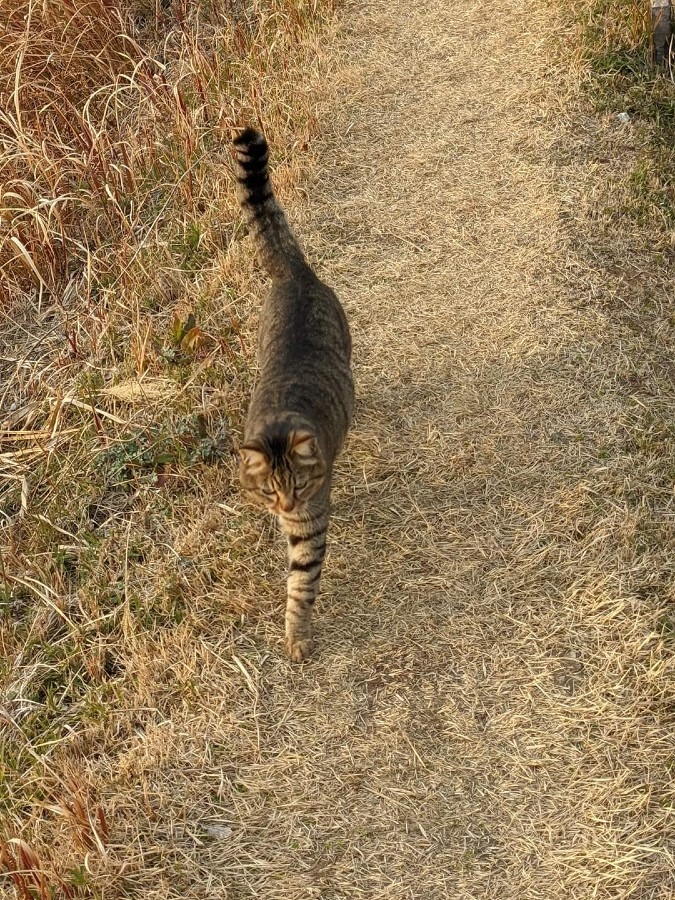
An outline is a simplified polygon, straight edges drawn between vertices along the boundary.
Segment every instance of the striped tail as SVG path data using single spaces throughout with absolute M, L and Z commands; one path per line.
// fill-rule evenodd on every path
M 273 279 L 289 278 L 298 267 L 306 265 L 303 253 L 274 194 L 268 171 L 268 146 L 264 136 L 253 128 L 247 128 L 234 139 L 235 161 L 235 174 L 237 182 L 237 195 L 256 247 L 257 254 L 262 265 Z

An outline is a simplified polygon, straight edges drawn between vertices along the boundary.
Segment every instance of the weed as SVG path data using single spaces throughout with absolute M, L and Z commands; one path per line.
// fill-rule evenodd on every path
M 149 475 L 152 483 L 157 483 L 157 476 L 171 466 L 189 466 L 197 463 L 212 464 L 223 459 L 229 446 L 226 437 L 207 435 L 203 417 L 196 415 L 180 421 L 169 431 L 158 425 L 135 431 L 115 445 L 101 452 L 96 459 L 95 465 L 107 485 L 128 486 Z

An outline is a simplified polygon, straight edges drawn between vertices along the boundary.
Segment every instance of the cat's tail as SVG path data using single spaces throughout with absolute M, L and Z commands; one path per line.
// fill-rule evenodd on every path
M 254 241 L 260 262 L 272 278 L 280 279 L 290 276 L 298 267 L 306 265 L 301 248 L 291 229 L 284 212 L 276 198 L 269 178 L 268 165 L 269 152 L 267 142 L 261 133 L 249 126 L 234 139 L 235 173 L 237 184 L 237 195 Z

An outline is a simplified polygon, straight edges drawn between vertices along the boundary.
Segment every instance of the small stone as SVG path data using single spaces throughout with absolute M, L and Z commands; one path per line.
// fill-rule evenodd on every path
M 226 825 L 214 823 L 203 824 L 204 831 L 211 837 L 215 839 L 224 840 L 228 838 L 232 835 L 232 829 Z

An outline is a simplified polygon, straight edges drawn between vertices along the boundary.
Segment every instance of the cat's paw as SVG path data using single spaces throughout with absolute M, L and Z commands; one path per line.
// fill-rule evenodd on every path
M 286 636 L 286 650 L 288 655 L 293 662 L 298 663 L 305 661 L 311 656 L 313 649 L 313 641 L 311 638 L 299 639 L 294 636 Z

